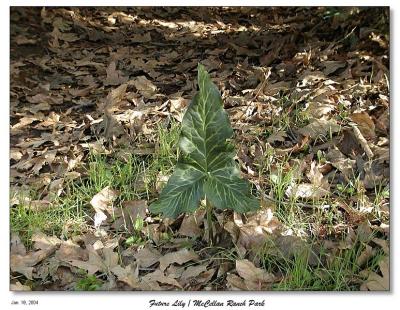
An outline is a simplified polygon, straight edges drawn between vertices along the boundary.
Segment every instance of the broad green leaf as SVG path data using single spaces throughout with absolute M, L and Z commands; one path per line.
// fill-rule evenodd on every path
M 183 118 L 179 146 L 183 156 L 162 192 L 159 199 L 149 207 L 151 211 L 156 213 L 163 212 L 166 217 L 175 217 L 181 213 L 194 211 L 198 206 L 200 200 L 206 196 L 213 206 L 222 209 L 233 209 L 238 212 L 244 212 L 257 209 L 259 205 L 258 201 L 250 194 L 250 188 L 248 182 L 240 178 L 240 173 L 234 160 L 234 147 L 226 140 L 232 138 L 233 130 L 230 124 L 228 115 L 224 110 L 221 96 L 215 84 L 213 84 L 203 65 L 198 65 L 198 79 L 199 91 L 192 100 Z

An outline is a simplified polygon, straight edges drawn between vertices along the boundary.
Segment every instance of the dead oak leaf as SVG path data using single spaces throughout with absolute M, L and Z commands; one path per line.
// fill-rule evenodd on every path
M 380 269 L 382 276 L 381 276 L 374 272 L 370 271 L 362 272 L 363 274 L 367 274 L 368 276 L 367 280 L 361 285 L 360 290 L 379 291 L 389 291 L 390 289 L 390 285 L 389 276 L 390 278 L 389 269 L 389 257 L 387 256 L 383 258 L 379 264 Z
M 350 115 L 351 120 L 357 124 L 360 131 L 364 137 L 368 140 L 374 139 L 375 137 L 375 124 L 371 117 L 370 117 L 368 113 L 364 112 L 360 112 L 358 113 L 354 113 Z
M 236 270 L 239 276 L 243 278 L 247 289 L 252 290 L 260 290 L 266 287 L 266 285 L 275 281 L 276 281 L 276 277 L 272 274 L 268 273 L 264 270 L 256 267 L 253 263 L 246 259 L 241 260 L 236 260 Z
M 118 230 L 122 228 L 126 229 L 129 231 L 133 231 L 135 226 L 136 220 L 139 218 L 143 219 L 146 217 L 147 205 L 147 200 L 132 200 L 130 201 L 122 201 L 122 208 L 114 209 L 114 216 L 116 219 L 114 223 L 113 222 L 113 227 Z
M 161 255 L 157 250 L 153 248 L 145 247 L 137 252 L 134 256 L 140 268 L 141 267 L 147 268 L 158 262 L 161 257 Z
M 111 248 L 102 248 L 103 258 L 92 248 L 88 252 L 89 257 L 88 261 L 82 261 L 74 259 L 68 262 L 73 266 L 86 270 L 90 274 L 94 274 L 99 271 L 101 271 L 105 273 L 109 273 L 114 267 L 118 265 L 118 253 L 114 252 Z
M 12 255 L 22 255 L 22 256 L 26 255 L 26 249 L 24 245 L 21 241 L 19 236 L 18 233 L 11 233 L 11 238 L 10 243 L 11 247 L 10 252 Z
M 325 136 L 328 134 L 332 134 L 338 132 L 340 129 L 340 127 L 335 120 L 331 119 L 327 120 L 319 119 L 315 119 L 314 121 L 302 128 L 298 130 L 301 134 L 305 136 L 309 136 L 311 139 L 315 139 L 319 136 Z
M 76 260 L 82 260 L 84 261 L 88 260 L 88 254 L 86 250 L 82 248 L 77 244 L 76 244 L 70 240 L 63 242 L 58 250 L 56 251 L 55 256 L 58 260 L 69 263 L 69 261 Z
M 141 282 L 143 282 L 151 285 L 151 283 L 157 282 L 161 284 L 166 284 L 174 286 L 182 289 L 182 287 L 179 283 L 179 282 L 174 279 L 170 277 L 165 276 L 163 272 L 161 270 L 157 269 L 156 271 L 147 274 L 141 278 Z
M 183 220 L 179 230 L 179 234 L 183 236 L 194 237 L 202 236 L 201 235 L 203 231 L 199 226 L 202 224 L 204 218 L 205 212 L 204 210 L 197 210 L 194 214 L 190 214 L 185 216 Z
M 122 71 L 116 69 L 116 65 L 115 61 L 112 61 L 109 65 L 106 70 L 106 73 L 107 75 L 105 80 L 104 83 L 105 86 L 114 85 L 119 85 L 124 83 L 128 81 L 129 78 L 123 75 Z
M 131 265 L 129 265 L 124 268 L 120 265 L 116 265 L 109 270 L 116 276 L 118 280 L 125 283 L 132 288 L 137 289 L 141 288 L 140 283 L 140 281 L 138 277 L 134 267 Z
M 135 79 L 129 81 L 128 84 L 133 85 L 141 95 L 148 99 L 153 99 L 157 93 L 157 87 L 149 80 L 144 76 L 137 76 L 139 77 L 135 77 Z
M 189 261 L 193 260 L 195 261 L 199 259 L 199 256 L 192 250 L 185 249 L 181 249 L 181 250 L 174 252 L 169 253 L 161 257 L 159 261 L 160 261 L 160 270 L 163 271 L 170 265 L 174 263 L 176 263 L 180 265 Z

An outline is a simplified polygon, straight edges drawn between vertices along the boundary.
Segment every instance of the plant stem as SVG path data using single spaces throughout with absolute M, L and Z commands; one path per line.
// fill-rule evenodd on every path
M 213 237 L 212 220 L 212 205 L 210 204 L 208 199 L 206 197 L 206 204 L 207 222 L 208 240 L 210 246 L 214 245 L 213 244 Z

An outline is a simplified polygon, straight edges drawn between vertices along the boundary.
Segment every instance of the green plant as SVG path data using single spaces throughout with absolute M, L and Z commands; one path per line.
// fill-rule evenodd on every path
M 259 204 L 256 198 L 251 195 L 249 183 L 240 178 L 240 173 L 234 160 L 234 147 L 227 140 L 233 136 L 233 131 L 227 114 L 224 110 L 220 93 L 203 66 L 199 64 L 198 69 L 198 76 L 199 92 L 195 95 L 184 116 L 182 122 L 179 145 L 182 155 L 179 159 L 174 172 L 168 181 L 161 194 L 159 199 L 150 206 L 150 211 L 157 213 L 162 213 L 167 217 L 175 217 L 182 213 L 195 211 L 201 199 L 206 197 L 207 225 L 209 240 L 212 244 L 212 207 L 223 209 L 229 208 L 241 213 L 257 209 Z
M 88 275 L 84 278 L 79 280 L 76 285 L 75 290 L 80 291 L 93 291 L 98 290 L 101 286 L 102 282 L 98 279 L 97 279 L 95 275 Z

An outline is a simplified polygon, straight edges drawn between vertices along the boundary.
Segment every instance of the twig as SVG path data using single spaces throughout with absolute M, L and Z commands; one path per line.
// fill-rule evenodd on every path
M 371 159 L 375 156 L 374 155 L 366 140 L 356 125 L 350 124 L 350 125 L 353 129 L 354 134 L 360 144 L 364 150 L 369 159 Z

